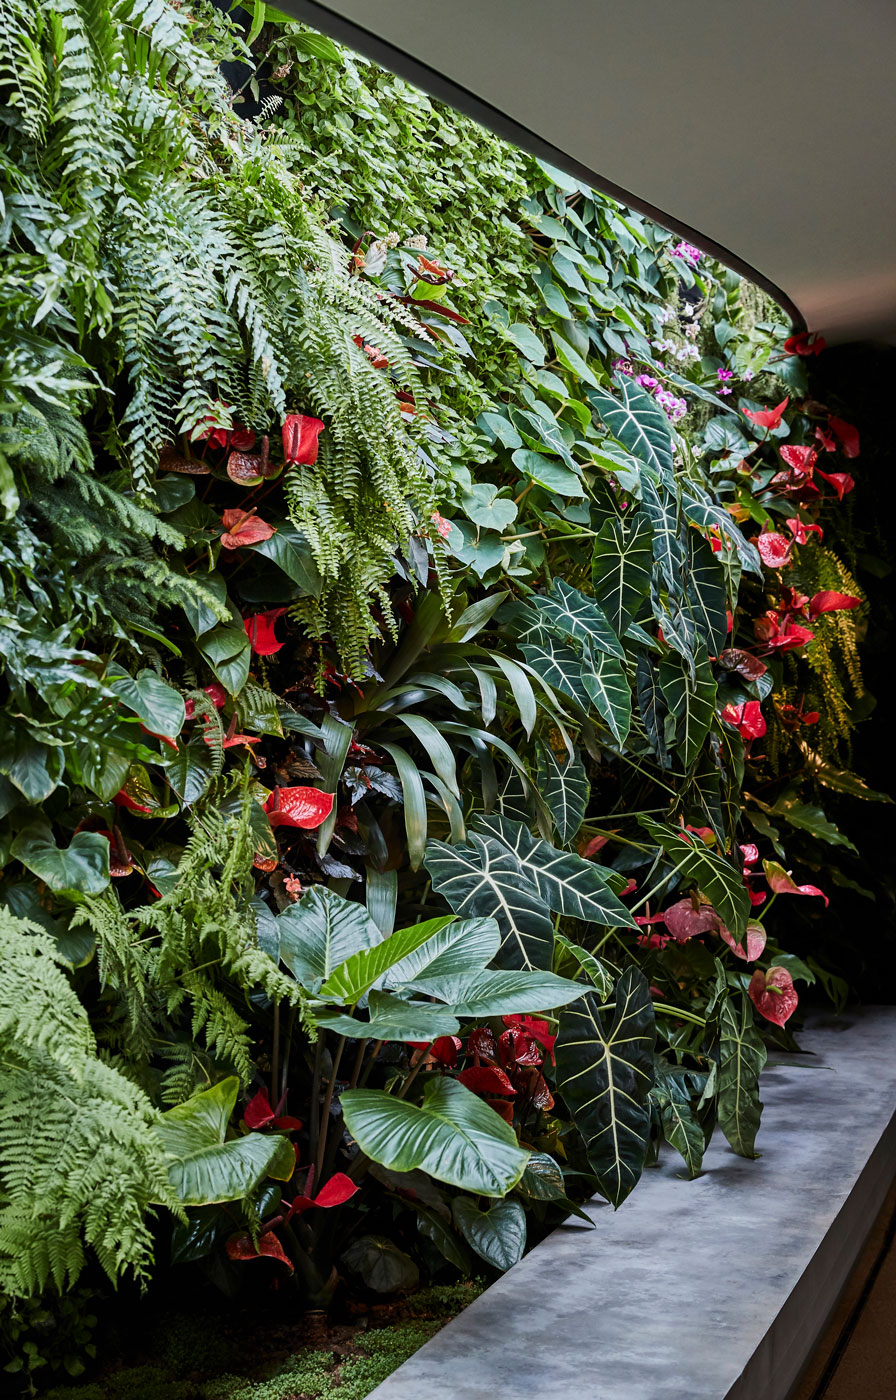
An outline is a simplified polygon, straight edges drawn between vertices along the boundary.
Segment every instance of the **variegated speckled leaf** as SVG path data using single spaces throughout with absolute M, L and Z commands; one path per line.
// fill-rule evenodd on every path
M 572 840 L 582 823 L 590 794 L 590 786 L 585 769 L 577 750 L 571 756 L 562 745 L 558 753 L 548 743 L 539 743 L 537 750 L 537 783 L 539 792 L 551 815 L 560 841 L 565 845 Z
M 586 645 L 590 642 L 596 650 L 624 660 L 625 652 L 606 616 L 593 600 L 561 579 L 554 579 L 548 593 L 542 597 L 535 597 L 531 600 L 546 624 L 556 631 Z
M 671 478 L 673 467 L 673 445 L 669 419 L 656 400 L 641 387 L 628 378 L 620 376 L 619 385 L 621 400 L 601 389 L 586 389 L 586 395 L 613 437 L 653 470 L 660 479 Z
M 584 1141 L 589 1163 L 597 1178 L 599 1190 L 615 1206 L 619 1206 L 638 1182 L 647 1152 L 650 1123 L 648 1096 L 654 1080 L 654 1047 L 656 1035 L 653 1005 L 647 980 L 637 968 L 629 967 L 623 972 L 616 985 L 613 1002 L 602 1008 L 595 993 L 588 993 L 561 1012 L 555 1051 L 558 1088 Z
M 717 694 L 717 687 L 705 648 L 701 647 L 695 658 L 695 676 L 691 677 L 686 662 L 679 656 L 670 654 L 660 662 L 658 669 L 659 683 L 670 714 L 675 717 L 677 746 L 685 769 L 690 768 L 701 752 L 714 717 Z
M 443 897 L 455 912 L 467 918 L 494 918 L 501 932 L 501 945 L 493 961 L 494 967 L 510 969 L 551 969 L 553 928 L 548 909 L 535 884 L 523 870 L 515 855 L 506 847 L 493 839 L 470 833 L 468 842 L 456 845 L 435 841 L 428 842 L 424 862 L 432 880 L 433 889 Z
M 636 927 L 630 913 L 608 886 L 607 873 L 596 863 L 582 859 L 577 853 L 558 850 L 545 840 L 532 834 L 526 825 L 501 816 L 480 814 L 475 819 L 475 829 L 499 841 L 513 852 L 527 876 L 535 883 L 542 898 L 551 910 L 584 921 L 622 927 Z
M 631 691 L 622 663 L 613 656 L 591 652 L 586 658 L 582 673 L 585 686 L 593 706 L 604 721 L 618 744 L 623 745 L 628 735 L 631 723 Z
M 594 542 L 592 562 L 592 583 L 595 596 L 618 635 L 622 636 L 634 618 L 649 590 L 653 561 L 650 520 L 639 511 L 624 521 L 612 516 L 605 521 Z

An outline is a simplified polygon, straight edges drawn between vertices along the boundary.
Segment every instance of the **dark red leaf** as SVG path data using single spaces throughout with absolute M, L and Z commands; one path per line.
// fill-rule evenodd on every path
M 503 1015 L 502 1020 L 506 1027 L 518 1029 L 543 1046 L 553 1057 L 554 1045 L 557 1037 L 556 1033 L 551 1033 L 550 1024 L 545 1020 L 536 1018 L 530 1015 L 519 1014 Z
M 746 651 L 736 648 L 729 648 L 722 651 L 718 658 L 719 663 L 727 670 L 738 674 L 745 680 L 754 681 L 760 678 L 767 670 L 767 666 L 763 661 Z
M 489 1027 L 479 1027 L 470 1032 L 467 1042 L 466 1054 L 492 1060 L 497 1059 L 498 1049 L 494 1034 Z
M 246 1233 L 233 1236 L 226 1242 L 226 1252 L 232 1260 L 242 1261 L 265 1257 L 275 1259 L 287 1265 L 290 1271 L 294 1271 L 294 1267 L 275 1234 L 271 1230 L 259 1237 L 257 1250 L 250 1236 Z
M 460 1072 L 457 1077 L 459 1082 L 475 1093 L 505 1095 L 514 1095 L 516 1091 L 505 1072 L 500 1068 L 488 1066 L 473 1066 Z

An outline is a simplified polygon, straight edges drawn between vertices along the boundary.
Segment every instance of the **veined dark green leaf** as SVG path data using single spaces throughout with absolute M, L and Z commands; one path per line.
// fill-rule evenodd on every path
M 590 651 L 583 668 L 583 679 L 593 706 L 606 724 L 617 743 L 622 747 L 627 739 L 631 723 L 631 691 L 622 663 L 613 656 Z
M 628 378 L 622 377 L 619 385 L 621 401 L 603 389 L 587 389 L 587 396 L 610 432 L 616 439 L 655 472 L 658 479 L 671 478 L 673 467 L 673 446 L 669 420 L 664 411 L 652 396 Z
M 642 651 L 637 654 L 636 669 L 636 689 L 638 706 L 648 739 L 661 768 L 669 768 L 671 764 L 664 738 L 664 723 L 666 708 L 660 687 L 656 668 L 649 654 Z
M 550 491 L 568 497 L 583 498 L 586 493 L 579 475 L 542 454 L 527 448 L 519 448 L 511 454 L 514 465 L 523 473 Z
M 767 1059 L 766 1048 L 755 1026 L 752 1005 L 745 993 L 736 998 L 726 998 L 722 1005 L 720 1019 L 720 1064 L 718 1102 L 718 1121 L 723 1133 L 735 1152 L 745 1157 L 755 1157 L 755 1140 L 760 1124 L 762 1105 L 759 1095 L 759 1077 Z
M 717 527 L 733 542 L 743 568 L 762 577 L 762 566 L 756 546 L 747 541 L 726 509 L 712 500 L 707 493 L 690 481 L 688 487 L 682 494 L 683 509 L 688 519 L 702 529 Z
M 467 844 L 453 846 L 437 841 L 428 842 L 424 863 L 431 876 L 433 887 L 457 913 L 469 918 L 494 918 L 500 930 L 503 941 L 494 961 L 503 968 L 551 968 L 553 929 L 548 910 L 535 884 L 525 873 L 513 853 L 496 841 L 471 833 Z
M 573 839 L 583 821 L 590 794 L 590 786 L 584 766 L 577 749 L 570 755 L 564 747 L 557 751 L 550 743 L 542 742 L 537 746 L 537 770 L 538 790 L 548 809 L 561 842 L 567 844 Z
M 577 977 L 579 972 L 584 973 L 589 982 L 595 987 L 597 996 L 601 1002 L 608 1000 L 613 990 L 613 979 L 609 972 L 594 955 L 562 934 L 555 932 L 554 971 L 560 975 Z
M 513 852 L 527 876 L 534 881 L 543 900 L 554 911 L 573 918 L 615 927 L 635 927 L 634 921 L 626 908 L 608 886 L 605 872 L 594 862 L 585 860 L 575 853 L 556 849 L 543 839 L 532 834 L 526 825 L 503 816 L 493 814 L 476 816 L 474 825 L 477 830 L 499 841 Z
M 582 652 L 573 645 L 559 640 L 547 633 L 543 640 L 523 643 L 521 650 L 529 666 L 553 688 L 568 696 L 586 713 L 590 706 L 590 696 L 584 677 L 584 661 Z
M 41 816 L 18 832 L 10 848 L 11 857 L 18 860 L 52 891 L 62 894 L 97 894 L 107 887 L 110 880 L 110 842 L 98 832 L 76 831 L 67 847 L 57 846 L 49 823 Z M 545 965 L 551 966 L 549 957 Z
M 654 577 L 651 583 L 651 603 L 652 611 L 667 644 L 682 657 L 693 679 L 696 675 L 695 655 L 700 643 L 698 634 L 687 597 L 683 595 L 668 598 L 668 607 L 663 600 L 658 578 Z
M 638 511 L 626 522 L 611 516 L 602 526 L 594 543 L 592 563 L 592 580 L 595 596 L 618 635 L 622 636 L 634 618 L 649 590 L 653 559 L 651 526 L 647 516 Z
M 470 1197 L 460 1196 L 453 1201 L 454 1221 L 463 1236 L 476 1253 L 495 1268 L 505 1272 L 522 1258 L 526 1241 L 526 1217 L 524 1207 L 516 1200 L 503 1200 L 496 1203 L 487 1211 L 481 1211 Z
M 691 554 L 687 591 L 695 624 L 709 655 L 716 657 L 725 646 L 728 634 L 727 611 L 727 593 L 724 570 L 717 560 L 708 541 L 701 536 L 691 532 L 690 544 Z
M 515 1132 L 485 1103 L 454 1079 L 431 1075 L 425 1086 L 423 1104 L 418 1106 L 378 1090 L 353 1089 L 342 1093 L 340 1101 L 348 1130 L 366 1156 L 396 1171 L 423 1170 L 436 1179 L 470 1192 L 501 1198 L 519 1182 L 530 1154 L 519 1147 Z
M 595 602 L 561 579 L 554 579 L 548 594 L 530 599 L 548 627 L 581 643 L 592 643 L 597 650 L 623 660 L 625 654 L 622 646 L 607 618 Z
M 843 846 L 857 853 L 857 848 L 826 816 L 823 810 L 819 807 L 797 801 L 796 794 L 792 793 L 780 796 L 774 806 L 766 809 L 771 816 L 782 818 L 791 825 L 805 831 L 829 844 Z
M 639 823 L 673 860 L 685 879 L 692 880 L 712 904 L 720 918 L 738 941 L 745 932 L 751 909 L 749 898 L 742 879 L 741 872 L 723 857 L 709 850 L 698 837 L 640 815 Z
M 559 1033 L 555 1046 L 558 1088 L 585 1143 L 589 1162 L 597 1178 L 600 1191 L 617 1208 L 637 1183 L 645 1160 L 649 1137 L 650 1115 L 647 1099 L 654 1077 L 655 1018 L 648 983 L 639 969 L 628 967 L 616 985 L 614 1002 L 602 1008 L 595 993 L 588 993 L 561 1012 Z
M 689 1178 L 693 1179 L 699 1173 L 705 1148 L 705 1142 L 703 1130 L 693 1111 L 687 1094 L 676 1089 L 673 1081 L 660 1080 L 650 1092 L 650 1100 L 657 1110 L 665 1139 L 682 1157 L 687 1166 Z
M 717 687 L 705 648 L 701 647 L 695 659 L 695 675 L 692 679 L 687 666 L 681 657 L 670 654 L 661 661 L 658 668 L 659 684 L 670 713 L 676 720 L 677 742 L 685 769 L 690 768 L 699 756 L 707 737 L 714 715 L 717 696 Z

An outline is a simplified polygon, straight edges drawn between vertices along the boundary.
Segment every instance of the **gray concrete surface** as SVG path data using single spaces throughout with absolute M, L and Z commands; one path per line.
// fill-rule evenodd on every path
M 763 1076 L 764 1113 L 757 1162 L 741 1160 L 717 1136 L 709 1148 L 703 1175 L 691 1183 L 679 1177 L 680 1163 L 669 1151 L 616 1214 L 601 1201 L 589 1207 L 598 1228 L 591 1230 L 573 1220 L 556 1231 L 379 1386 L 368 1400 L 784 1400 L 813 1349 L 896 1174 L 896 1006 L 818 1018 L 799 1040 L 812 1056 L 784 1066 L 779 1059 Z

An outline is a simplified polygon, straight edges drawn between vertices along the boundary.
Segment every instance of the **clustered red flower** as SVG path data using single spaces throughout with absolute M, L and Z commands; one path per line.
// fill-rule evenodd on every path
M 498 1036 L 487 1026 L 474 1028 L 468 1035 L 466 1045 L 458 1036 L 443 1036 L 430 1043 L 414 1043 L 418 1053 L 429 1057 L 445 1071 L 455 1071 L 458 1082 L 483 1099 L 508 1123 L 513 1123 L 514 1103 L 524 1116 L 530 1109 L 547 1110 L 553 1107 L 553 1097 L 541 1071 L 545 1052 L 552 1058 L 556 1037 L 547 1021 L 531 1015 L 505 1015 L 502 1019 L 506 1029 Z M 468 1062 L 458 1071 L 461 1056 Z

